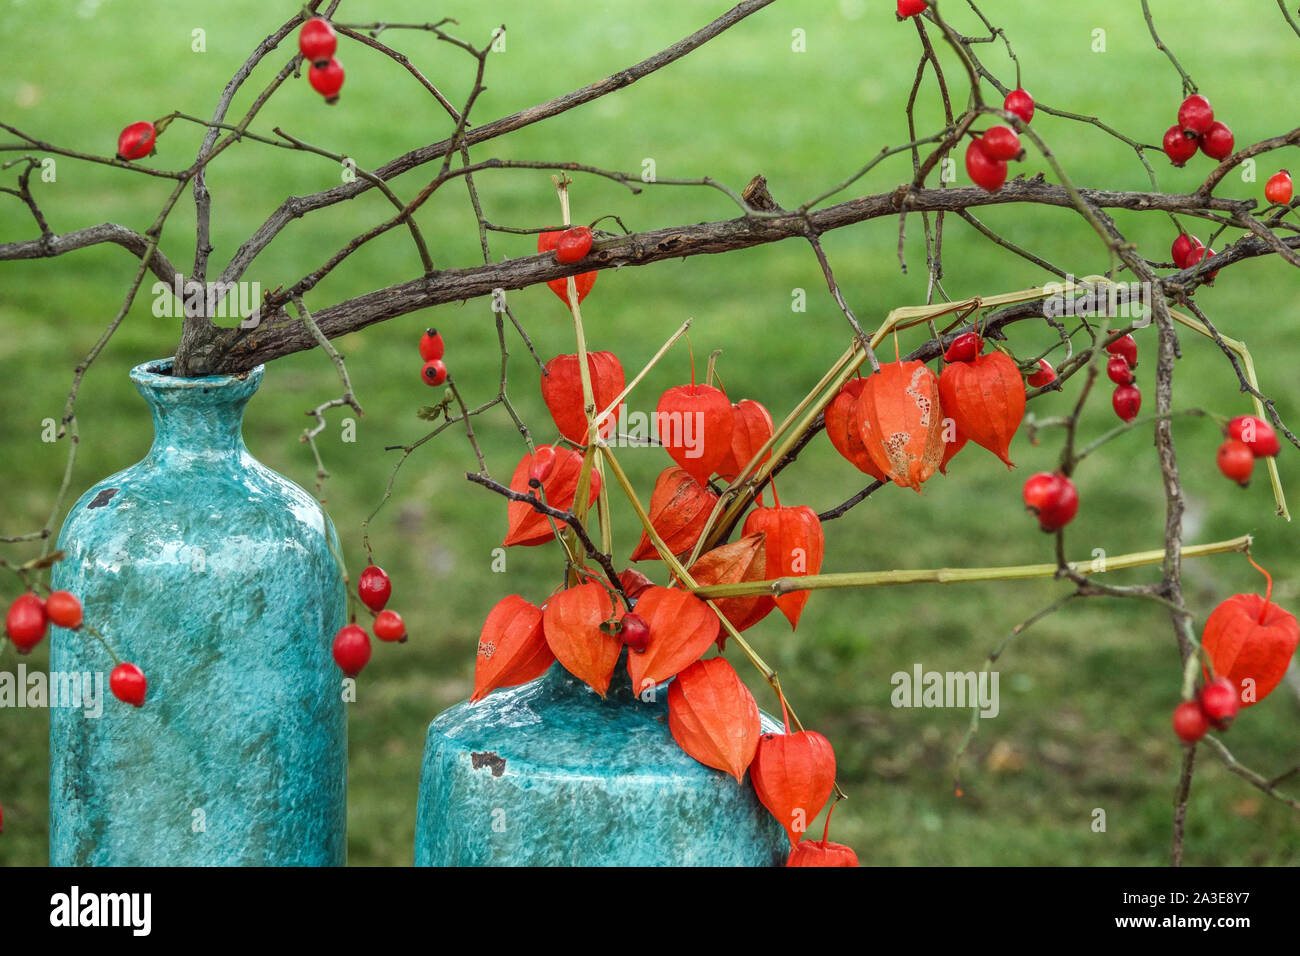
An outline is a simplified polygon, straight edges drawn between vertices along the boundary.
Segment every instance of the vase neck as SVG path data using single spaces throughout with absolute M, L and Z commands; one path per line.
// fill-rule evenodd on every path
M 150 457 L 197 456 L 219 458 L 233 456 L 245 450 L 242 434 L 243 410 L 260 383 L 264 369 L 260 366 L 242 375 L 179 378 L 171 375 L 171 359 L 140 365 L 130 372 L 133 383 L 151 408 L 155 432 Z

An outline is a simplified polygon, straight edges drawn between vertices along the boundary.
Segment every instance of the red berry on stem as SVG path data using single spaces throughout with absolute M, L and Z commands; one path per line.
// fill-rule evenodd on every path
M 327 103 L 332 104 L 338 101 L 340 91 L 344 82 L 345 74 L 343 67 L 337 59 L 331 58 L 323 65 L 313 64 L 308 72 L 308 79 L 311 86 L 326 99 Z
M 117 153 L 118 158 L 127 161 L 138 159 L 148 156 L 153 150 L 156 142 L 156 130 L 153 123 L 144 121 L 131 124 L 124 128 L 119 135 Z
M 116 698 L 137 708 L 144 705 L 147 689 L 147 681 L 144 674 L 138 666 L 129 662 L 123 662 L 116 665 L 110 674 L 110 690 Z
M 1113 355 L 1109 360 L 1107 366 L 1107 373 L 1110 380 L 1118 385 L 1128 385 L 1134 381 L 1134 377 L 1126 359 L 1121 355 Z
M 540 484 L 545 482 L 552 473 L 556 459 L 556 447 L 551 445 L 538 446 L 533 456 L 529 474 L 529 481 L 530 485 L 535 481 Z
M 1198 144 L 1197 138 L 1193 137 L 1189 138 L 1180 126 L 1175 125 L 1169 128 L 1164 135 L 1162 145 L 1165 152 L 1175 167 L 1182 167 L 1188 159 L 1195 155 Z
M 1120 419 L 1126 422 L 1132 421 L 1138 415 L 1141 405 L 1141 392 L 1135 384 L 1129 384 L 1117 386 L 1112 397 L 1112 405 L 1115 412 Z
M 1226 432 L 1228 436 L 1247 445 L 1254 456 L 1273 457 L 1280 451 L 1280 442 L 1274 429 L 1266 422 L 1256 416 L 1239 416 L 1229 421 Z
M 1206 133 L 1211 127 L 1214 121 L 1214 114 L 1210 103 L 1207 98 L 1199 94 L 1192 94 L 1185 99 L 1179 108 L 1178 115 L 1179 126 L 1184 130 L 1198 135 Z
M 1035 104 L 1032 96 L 1024 88 L 1018 88 L 1007 95 L 1004 102 L 1004 110 L 1017 116 L 1026 124 L 1031 122 L 1035 109 Z
M 1042 531 L 1053 532 L 1065 526 L 1074 518 L 1078 510 L 1078 500 L 1077 489 L 1069 478 L 1058 472 L 1052 473 L 1045 472 L 1031 476 L 1024 485 L 1023 496 L 1026 508 L 1037 517 Z
M 425 362 L 442 359 L 445 353 L 445 346 L 442 336 L 437 330 L 431 328 L 426 330 L 421 339 L 419 345 L 420 355 Z
M 434 387 L 442 385 L 447 379 L 448 374 L 445 364 L 439 359 L 434 359 L 424 363 L 421 374 L 423 383 Z
M 1030 387 L 1043 387 L 1055 381 L 1057 377 L 1054 369 L 1050 363 L 1045 359 L 1040 359 L 1038 365 L 1038 369 L 1030 375 L 1027 380 Z
M 585 226 L 577 226 L 568 229 L 561 233 L 555 248 L 555 258 L 558 263 L 565 264 L 576 263 L 585 257 L 591 249 L 593 239 L 591 229 Z
M 1220 122 L 1214 122 L 1208 130 L 1200 138 L 1200 148 L 1204 153 L 1214 159 L 1223 160 L 1233 152 L 1234 142 L 1234 137 L 1230 129 L 1224 124 Z
M 384 608 L 391 594 L 392 588 L 390 578 L 382 568 L 371 564 L 363 570 L 358 581 L 358 594 L 362 602 L 371 610 L 377 612 Z
M 332 647 L 333 659 L 347 677 L 355 677 L 367 664 L 371 656 L 371 644 L 369 636 L 364 629 L 355 624 L 349 624 L 340 629 L 335 636 Z
M 45 605 L 35 593 L 25 592 L 13 601 L 8 610 L 6 621 L 6 631 L 9 638 L 19 653 L 26 654 L 44 638 L 48 627 L 48 621 Z
M 1239 440 L 1229 438 L 1219 447 L 1216 457 L 1216 463 L 1220 471 L 1228 478 L 1245 488 L 1248 484 L 1253 470 L 1255 457 L 1248 446 Z
M 1192 257 L 1204 246 L 1199 239 L 1186 233 L 1180 233 L 1171 247 L 1171 256 L 1176 268 L 1185 269 L 1194 261 Z
M 1023 152 L 1018 134 L 1010 126 L 1001 125 L 990 128 L 984 135 L 982 141 L 986 151 L 995 159 L 1008 160 L 1018 159 Z
M 959 361 L 966 362 L 974 361 L 981 352 L 983 345 L 982 339 L 975 332 L 968 332 L 957 336 L 952 342 L 944 354 L 945 361 L 950 363 Z
M 1281 170 L 1268 179 L 1265 188 L 1265 197 L 1269 202 L 1279 204 L 1289 204 L 1293 195 L 1293 185 L 1291 176 L 1287 170 Z
M 904 19 L 918 15 L 928 7 L 926 0 L 897 0 L 896 8 L 898 19 Z
M 1231 681 L 1224 677 L 1218 677 L 1201 689 L 1199 696 L 1199 705 L 1205 716 L 1214 727 L 1221 731 L 1229 727 L 1239 712 L 1241 702 L 1236 689 Z
M 650 634 L 647 622 L 636 613 L 629 613 L 622 618 L 619 634 L 622 641 L 631 651 L 640 653 L 645 650 L 649 642 Z
M 1130 333 L 1125 335 L 1106 345 L 1106 351 L 1113 355 L 1121 355 L 1132 369 L 1138 365 L 1137 357 L 1138 350 L 1136 341 Z
M 1172 721 L 1174 730 L 1178 737 L 1186 743 L 1191 744 L 1196 742 L 1203 737 L 1209 728 L 1209 722 L 1197 701 L 1183 701 L 1174 709 Z
M 54 591 L 46 598 L 45 605 L 46 613 L 52 623 L 60 627 L 74 630 L 80 627 L 83 621 L 83 610 L 80 602 L 76 596 L 66 591 Z
M 301 55 L 312 64 L 325 64 L 332 58 L 336 50 L 337 40 L 333 27 L 323 17 L 313 17 L 305 22 L 300 30 L 298 41 Z
M 1191 253 L 1187 266 L 1190 267 L 1199 264 L 1202 260 L 1212 257 L 1216 254 L 1212 248 L 1208 249 L 1200 246 Z M 1217 275 L 1219 270 L 1216 269 L 1208 274 L 1206 278 L 1206 284 L 1212 284 Z
M 388 609 L 382 611 L 377 615 L 373 624 L 374 635 L 381 640 L 388 642 L 400 641 L 405 642 L 407 636 L 403 618 L 395 611 Z
M 1007 164 L 1005 160 L 992 158 L 980 140 L 974 139 L 968 144 L 965 156 L 966 169 L 972 181 L 989 192 L 994 192 L 1001 188 L 1007 177 Z

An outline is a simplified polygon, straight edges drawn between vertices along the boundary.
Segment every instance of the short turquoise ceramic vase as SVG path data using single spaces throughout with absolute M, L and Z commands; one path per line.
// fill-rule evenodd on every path
M 188 379 L 171 377 L 169 360 L 136 367 L 130 377 L 153 411 L 155 443 L 143 461 L 93 486 L 71 509 L 57 544 L 67 555 L 54 569 L 52 585 L 81 596 L 87 623 L 97 628 L 117 655 L 140 666 L 149 682 L 147 700 L 140 710 L 108 697 L 98 718 L 66 707 L 51 711 L 50 858 L 53 865 L 338 865 L 345 861 L 346 724 L 338 671 L 331 659 L 331 636 L 344 623 L 346 600 L 333 529 L 312 495 L 254 460 L 242 441 L 243 410 L 262 379 L 262 367 L 242 375 Z M 92 635 L 54 629 L 50 666 L 54 674 L 103 674 L 105 689 L 114 660 Z
M 493 693 L 480 702 L 455 705 L 432 722 L 427 735 L 417 816 L 415 863 L 420 866 L 768 866 L 784 864 L 790 848 L 782 827 L 758 802 L 750 785 L 692 760 L 672 739 L 667 722 L 667 684 L 638 699 L 621 660 L 605 700 L 556 663 L 541 679 Z M 764 731 L 780 730 L 776 722 L 764 714 Z

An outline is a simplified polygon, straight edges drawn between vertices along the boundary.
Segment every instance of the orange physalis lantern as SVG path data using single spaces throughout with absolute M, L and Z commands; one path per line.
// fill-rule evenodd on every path
M 1269 581 L 1264 598 L 1254 594 L 1237 594 L 1222 602 L 1207 618 L 1201 643 L 1218 676 L 1228 678 L 1241 697 L 1241 707 L 1247 707 L 1262 700 L 1277 687 L 1287 670 L 1300 640 L 1300 629 L 1294 616 L 1271 602 L 1272 580 L 1264 572 Z
M 601 583 L 589 582 L 561 592 L 550 599 L 543 612 L 543 625 L 546 642 L 561 665 L 604 697 L 622 649 L 622 642 L 618 637 L 603 630 L 601 625 L 615 617 L 615 607 L 609 593 Z
M 993 351 L 969 361 L 956 361 L 947 365 L 939 378 L 939 392 L 944 412 L 954 419 L 959 434 L 992 452 L 1011 468 L 1013 463 L 1008 456 L 1009 444 L 1023 418 L 1026 402 L 1024 381 L 1018 366 L 1010 357 L 999 351 Z
M 825 430 L 832 444 L 840 454 L 862 472 L 882 481 L 888 480 L 883 471 L 877 466 L 864 445 L 858 425 L 857 408 L 859 399 L 867 380 L 863 378 L 854 378 L 847 381 L 824 411 Z
M 755 753 L 761 730 L 759 709 L 752 694 L 725 658 L 716 657 L 697 661 L 681 670 L 668 689 L 668 724 L 673 737 L 684 751 L 702 764 L 730 774 L 739 784 Z
M 766 536 L 762 533 L 747 535 L 734 542 L 713 549 L 703 554 L 689 570 L 696 583 L 701 586 L 759 581 L 767 579 Z M 777 606 L 774 599 L 766 594 L 746 597 L 716 598 L 712 601 L 737 631 L 743 631 L 759 622 Z M 718 639 L 719 649 L 724 649 L 727 633 L 721 630 Z
M 769 578 L 814 575 L 820 571 L 824 553 L 824 537 L 820 521 L 815 512 L 807 506 L 782 507 L 778 504 L 776 508 L 757 507 L 746 518 L 743 530 L 745 535 L 766 533 L 766 572 Z M 808 589 L 777 596 L 773 599 L 794 629 L 811 593 Z
M 875 465 L 896 484 L 917 490 L 934 473 L 943 458 L 942 415 L 937 376 L 921 361 L 898 361 L 882 365 L 879 371 L 867 377 L 859 399 L 857 417 L 861 438 Z
M 733 407 L 721 390 L 709 385 L 690 384 L 673 387 L 664 392 L 658 403 L 655 419 L 657 437 L 674 461 L 702 486 L 730 454 L 734 418 Z
M 471 701 L 477 701 L 496 689 L 525 683 L 542 675 L 556 659 L 543 636 L 543 611 L 519 596 L 511 594 L 498 602 L 486 619 L 480 635 L 475 662 L 475 683 Z
M 546 503 L 552 507 L 563 510 L 570 509 L 574 504 L 583 458 L 577 451 L 546 445 L 537 447 L 535 455 L 525 454 L 515 469 L 510 482 L 510 489 L 526 495 L 530 493 L 529 480 L 539 455 L 549 459 L 553 451 L 553 463 L 548 470 L 538 469 L 546 475 L 541 480 Z M 507 508 L 508 528 L 503 545 L 534 546 L 544 544 L 553 538 L 551 519 L 537 511 L 526 502 L 510 501 Z M 600 487 L 600 474 L 593 469 L 590 478 L 588 506 L 596 500 Z M 558 520 L 555 525 L 562 528 L 566 525 Z
M 729 452 L 718 467 L 717 472 L 722 479 L 729 482 L 734 481 L 758 451 L 773 435 L 774 425 L 769 412 L 761 403 L 747 398 L 732 405 L 733 417 L 733 426 Z M 770 450 L 760 460 L 760 464 L 770 458 Z
M 586 445 L 588 437 L 587 419 L 583 404 L 583 394 L 578 355 L 558 355 L 547 363 L 541 378 L 542 396 L 561 435 L 578 445 Z M 587 352 L 587 360 L 595 407 L 594 414 L 600 414 L 622 391 L 625 384 L 624 370 L 618 358 L 611 351 Z M 615 410 L 601 426 L 601 437 L 608 438 L 615 427 L 620 410 Z
M 652 525 L 673 554 L 678 555 L 688 552 L 693 548 L 718 500 L 718 496 L 696 481 L 683 468 L 669 468 L 660 474 L 653 491 L 648 514 Z M 640 541 L 631 556 L 632 561 L 660 558 L 647 533 L 643 531 Z

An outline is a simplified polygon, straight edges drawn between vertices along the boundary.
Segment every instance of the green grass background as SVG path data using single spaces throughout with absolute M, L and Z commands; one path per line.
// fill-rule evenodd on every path
M 1162 864 L 1167 858 L 1178 750 L 1167 721 L 1180 689 L 1177 655 L 1167 618 L 1156 606 L 1098 599 L 1078 603 L 1021 636 L 1000 661 L 1002 714 L 983 724 L 968 753 L 961 800 L 953 796 L 953 757 L 967 722 L 966 711 L 891 708 L 890 675 L 899 670 L 974 670 L 1011 627 L 1061 593 L 1061 585 L 1034 581 L 814 594 L 796 634 L 776 615 L 750 632 L 808 723 L 834 741 L 848 800 L 836 814 L 834 833 L 870 864 Z M 881 148 L 907 140 L 904 110 L 919 43 L 885 0 L 770 7 L 686 59 L 622 92 L 474 151 L 476 157 L 569 159 L 638 173 L 649 157 L 662 177 L 713 177 L 738 189 L 760 172 L 781 202 L 792 206 L 848 175 Z M 558 581 L 554 549 L 512 549 L 505 575 L 489 567 L 505 526 L 503 502 L 462 478 L 475 462 L 465 440 L 452 431 L 421 449 L 398 475 L 393 498 L 370 530 L 413 640 L 378 649 L 350 713 L 349 853 L 352 864 L 409 864 L 420 756 L 427 721 L 470 691 L 477 629 L 503 593 L 539 598 Z M 159 5 L 136 0 L 0 0 L 0 117 L 48 141 L 107 154 L 124 124 L 177 109 L 208 115 L 230 73 L 293 9 L 291 2 L 209 1 Z M 847 344 L 846 329 L 806 244 L 789 243 L 602 274 L 584 310 L 591 347 L 613 349 L 635 370 L 688 315 L 697 357 L 724 348 L 719 369 L 732 398 L 757 397 L 781 418 Z M 0 266 L 0 393 L 3 397 L 0 532 L 39 528 L 59 482 L 66 448 L 40 442 L 41 420 L 59 415 L 73 369 L 116 310 L 135 264 L 127 252 L 107 245 L 52 260 Z M 473 115 L 480 123 L 598 79 L 671 43 L 725 10 L 725 3 L 606 4 L 578 14 L 574 4 L 345 0 L 342 21 L 460 19 L 460 34 L 479 43 L 502 21 L 509 29 Z M 973 445 L 920 495 L 890 487 L 827 529 L 826 571 L 1013 564 L 1051 560 L 1051 545 L 1021 510 L 1022 478 L 1053 463 L 1060 436 L 1049 432 L 1040 446 L 1014 441 L 1015 473 Z M 338 341 L 366 412 L 355 444 L 342 444 L 336 415 L 322 442 L 330 505 L 354 573 L 363 563 L 360 522 L 381 497 L 395 456 L 381 449 L 420 437 L 417 335 L 428 324 L 445 331 L 449 363 L 472 404 L 493 395 L 498 357 L 489 303 L 480 300 L 406 316 Z M 1135 3 L 1027 4 L 988 0 L 986 12 L 1009 31 L 1029 87 L 1042 102 L 1104 117 L 1135 138 L 1157 143 L 1181 100 L 1178 76 L 1152 44 Z M 1164 37 L 1244 144 L 1288 129 L 1297 41 L 1271 3 L 1153 2 Z M 277 126 L 369 166 L 450 132 L 446 115 L 393 63 L 344 41 L 347 82 L 340 105 L 326 108 L 303 79 L 289 82 L 254 124 L 262 132 Z M 131 366 L 172 352 L 179 323 L 153 316 L 145 293 L 85 381 L 78 410 L 82 439 L 72 493 L 140 458 L 151 440 L 147 411 L 125 376 Z M 1197 543 L 1252 532 L 1284 606 L 1296 604 L 1296 530 L 1274 516 L 1266 480 L 1240 492 L 1216 474 L 1214 425 L 1180 418 L 1174 427 L 1188 499 L 1187 540 Z M 1158 547 L 1163 501 L 1148 428 L 1123 436 L 1077 475 L 1083 508 L 1068 537 L 1072 557 Z M 1188 862 L 1202 864 L 1294 864 L 1300 857 L 1296 817 L 1202 755 L 1188 818 Z M 1239 264 L 1196 297 L 1224 330 L 1252 344 L 1262 383 L 1292 420 L 1300 403 L 1292 349 L 1298 305 L 1295 275 L 1273 260 Z M 284 196 L 310 193 L 340 181 L 333 162 L 245 142 L 212 167 L 214 263 L 221 264 Z M 890 217 L 824 238 L 846 296 L 866 325 L 926 296 L 920 221 L 909 222 L 904 275 L 897 260 L 898 221 Z M 47 713 L 4 709 L 0 714 L 0 863 L 40 864 L 46 857 Z M 248 413 L 246 440 L 258 458 L 310 488 L 314 464 L 299 439 L 305 409 L 338 393 L 331 363 L 318 351 L 275 362 Z M 59 158 L 56 181 L 35 186 L 54 230 L 62 232 L 106 220 L 146 229 L 166 194 L 167 182 Z M 294 280 L 383 215 L 387 205 L 374 193 L 291 224 L 246 276 L 268 289 Z M 710 189 L 655 186 L 636 196 L 605 180 L 579 177 L 573 194 L 578 221 L 617 212 L 632 230 L 732 217 L 730 202 Z M 952 298 L 1024 288 L 1049 277 L 950 218 L 945 228 L 944 287 Z M 999 207 L 979 213 L 990 226 L 1082 276 L 1106 266 L 1096 238 L 1066 210 Z M 1033 122 L 1079 185 L 1142 189 L 1149 184 L 1135 155 L 1094 128 L 1041 115 Z M 1240 720 L 1227 737 L 1242 760 L 1272 774 L 1297 763 L 1297 696 L 1285 687 Z M 314 308 L 417 274 L 418 260 L 398 229 L 362 250 L 308 298 Z M 489 219 L 529 227 L 558 218 L 548 173 L 500 170 L 478 178 Z M 1248 412 L 1228 363 L 1212 345 L 1185 335 L 1176 406 Z M 820 438 L 781 479 L 782 500 L 824 510 L 858 490 L 862 478 Z M 463 186 L 449 184 L 419 215 L 439 266 L 474 265 L 480 254 Z M 1260 577 L 1235 555 L 1187 563 L 1186 596 L 1200 617 L 1233 592 L 1258 589 Z M 457 103 L 467 94 L 471 63 L 461 52 L 419 33 L 387 33 Z M 535 287 L 509 299 L 545 358 L 573 348 L 567 313 L 547 289 Z M 531 358 L 511 334 L 511 395 L 539 437 L 550 433 Z M 505 415 L 475 420 L 494 475 L 508 477 L 521 448 Z M 1120 214 L 1119 223 L 1150 258 L 1165 259 L 1173 228 L 1163 215 Z M 193 255 L 193 203 L 187 196 L 168 223 L 163 247 L 183 267 Z M 650 409 L 659 392 L 689 375 L 681 347 L 651 373 L 632 407 Z M 195 154 L 200 130 L 176 123 L 160 141 L 157 165 L 180 168 Z M 1161 189 L 1190 191 L 1213 165 L 1201 156 L 1179 171 L 1154 154 Z M 0 196 L 0 242 L 37 234 L 21 203 Z M 901 156 L 875 169 L 851 194 L 889 190 L 910 175 Z M 623 456 L 644 496 L 667 458 L 652 449 Z M 1294 155 L 1266 157 L 1257 184 L 1230 175 L 1219 192 L 1260 198 L 1264 178 Z M 1087 441 L 1115 422 L 1102 388 L 1082 423 Z M 1011 344 L 1024 355 L 1050 344 L 1050 330 L 1019 326 Z M 614 528 L 620 561 L 636 542 L 635 516 L 622 508 Z M 1138 379 L 1151 402 L 1154 334 L 1145 333 Z M 529 238 L 495 235 L 495 259 L 531 253 Z M 1286 489 L 1300 507 L 1294 449 L 1280 457 Z M 919 119 L 926 129 L 940 121 L 930 77 Z M 949 17 L 970 33 L 979 27 L 963 4 L 949 0 Z M 1014 74 L 998 45 L 979 49 L 1006 79 Z M 1037 416 L 1064 412 L 1071 395 L 1036 401 Z M 393 184 L 406 197 L 426 181 L 418 170 Z M 791 313 L 792 289 L 807 289 L 808 312 Z M 206 30 L 206 53 L 191 52 L 193 29 Z M 955 60 L 944 58 L 954 89 L 964 89 Z M 32 546 L 6 546 L 6 559 L 30 557 Z M 1107 52 L 1093 53 L 1094 29 L 1105 29 Z M 1091 829 L 1094 808 L 1106 810 L 1106 832 Z M 1014 171 L 1032 175 L 1046 167 L 1033 157 Z M 793 30 L 805 31 L 807 52 L 792 51 Z M 1153 579 L 1148 571 L 1113 575 L 1118 582 Z M 761 705 L 776 703 L 755 679 Z

